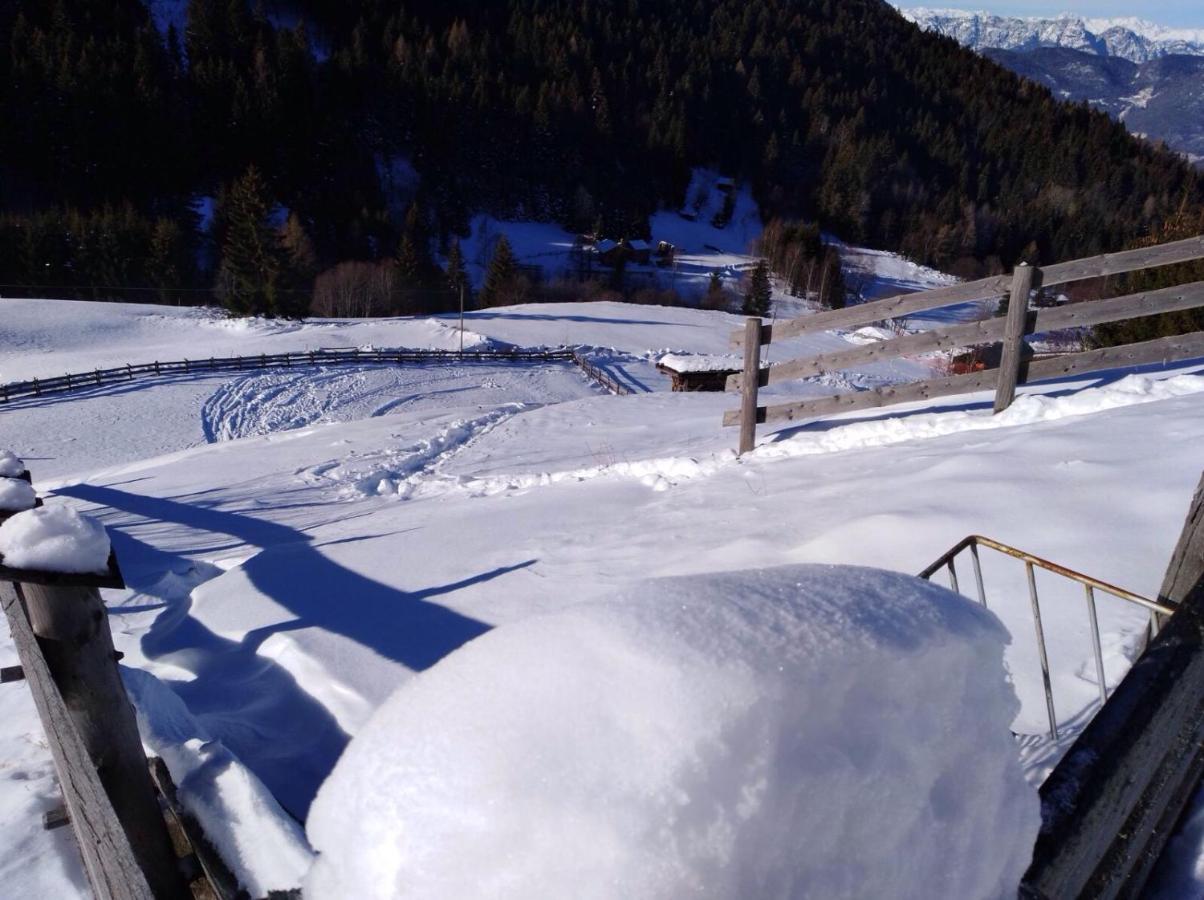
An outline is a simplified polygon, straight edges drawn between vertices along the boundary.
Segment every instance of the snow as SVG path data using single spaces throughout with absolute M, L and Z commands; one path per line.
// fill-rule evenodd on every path
M 0 298 L 0 381 L 9 382 L 125 365 L 129 363 L 305 351 L 319 348 L 400 347 L 452 350 L 459 349 L 460 333 L 455 324 L 427 318 L 295 320 L 229 317 L 224 311 L 211 308 L 180 308 L 144 304 Z M 483 347 L 483 337 L 466 333 L 465 348 Z
M 257 778 L 241 765 L 221 742 L 213 738 L 188 710 L 177 694 L 155 677 L 133 668 L 122 667 L 123 680 L 137 713 L 139 730 L 145 744 L 167 764 L 180 801 L 198 820 L 204 832 L 251 897 L 262 897 L 274 890 L 285 891 L 299 884 L 314 859 L 299 825 L 281 807 Z
M 994 617 L 967 601 L 917 579 L 866 569 L 796 566 L 640 583 L 615 598 L 493 629 L 399 689 L 354 740 L 319 793 L 307 829 L 320 856 L 306 883 L 307 897 L 443 897 L 916 896 L 999 897 L 1013 890 L 1027 865 L 1040 821 L 1036 791 L 1024 783 L 1007 728 L 1018 706 L 1001 665 L 1007 634 Z
M 90 517 L 82 515 L 73 508 L 64 506 L 46 506 L 17 513 L 0 524 L 0 557 L 5 565 L 10 568 L 62 573 L 101 573 L 106 572 L 111 543 L 102 524 Z
M 743 368 L 742 357 L 731 355 L 695 355 L 667 354 L 658 361 L 660 365 L 678 372 L 698 372 L 737 371 Z
M 471 363 L 228 373 L 153 380 L 9 403 L 0 408 L 4 444 L 29 461 L 41 496 L 94 516 L 108 527 L 128 588 L 103 592 L 149 741 L 188 788 L 183 795 L 241 862 L 240 877 L 259 886 L 298 884 L 310 852 L 289 820 L 303 820 L 342 752 L 394 693 L 512 626 L 621 593 L 648 576 L 708 575 L 797 563 L 870 565 L 914 574 L 967 534 L 982 533 L 1147 596 L 1156 594 L 1198 478 L 1204 429 L 1204 363 L 1112 372 L 1021 388 L 1017 404 L 996 417 L 989 392 L 759 429 L 760 449 L 736 459 L 734 431 L 719 424 L 734 395 L 672 394 L 654 364 L 666 355 L 725 355 L 743 319 L 723 313 L 616 303 L 567 303 L 484 310 L 467 316 L 467 345 L 574 346 L 638 393 L 610 397 L 567 363 L 506 367 Z M 211 310 L 7 299 L 0 304 L 0 376 L 6 380 L 132 361 L 328 346 L 458 346 L 456 318 L 235 322 Z M 1012 723 L 1028 780 L 1037 783 L 1094 709 L 1098 693 L 1081 591 L 1040 583 L 1062 743 L 1044 739 L 1044 698 L 1022 566 L 983 557 L 990 607 L 1013 637 L 1004 655 L 1021 706 Z M 33 709 L 18 688 L 0 694 L 0 756 L 13 776 L 0 782 L 0 873 L 14 873 L 29 895 L 76 896 L 83 878 L 70 844 L 27 827 L 51 801 L 53 781 Z M 765 398 L 827 395 L 925 376 L 933 360 L 918 358 L 774 386 Z M 866 296 L 950 281 L 898 257 L 843 247 L 844 262 Z M 1107 683 L 1113 687 L 1140 649 L 1145 621 L 1139 611 L 1099 598 Z M 891 333 L 870 327 L 851 334 L 823 333 L 767 348 L 772 361 L 847 347 Z M 1197 855 L 1186 832 L 1175 851 L 1189 870 Z M 925 317 L 979 315 L 970 303 Z M 530 673 L 517 664 L 495 676 L 504 683 Z M 148 689 L 128 672 L 156 679 Z
M 1139 64 L 1171 54 L 1204 55 L 1204 29 L 1169 28 L 1134 17 L 1106 18 L 1084 18 L 1068 13 L 1047 17 L 1004 16 L 949 8 L 899 7 L 901 15 L 922 27 L 952 37 L 972 49 L 999 48 L 1011 50 L 1025 50 L 1046 46 L 1065 47 L 1102 56 L 1117 56 Z
M 21 475 L 25 472 L 25 465 L 23 460 L 10 450 L 4 449 L 0 449 L 0 477 L 9 478 L 15 478 Z
M 32 486 L 24 480 L 8 477 L 0 477 L 0 513 L 17 512 L 33 508 L 36 502 L 36 493 Z

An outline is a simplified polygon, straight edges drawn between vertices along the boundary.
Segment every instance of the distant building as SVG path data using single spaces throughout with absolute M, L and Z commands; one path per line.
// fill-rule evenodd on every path
M 629 240 L 625 238 L 616 242 L 609 239 L 598 241 L 594 246 L 595 252 L 601 264 L 612 267 L 619 265 L 633 262 L 644 265 L 651 263 L 652 249 L 650 242 L 639 240 Z

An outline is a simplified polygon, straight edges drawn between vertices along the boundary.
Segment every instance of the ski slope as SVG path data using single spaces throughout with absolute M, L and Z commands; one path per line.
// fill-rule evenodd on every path
M 914 573 L 968 533 L 983 533 L 1146 595 L 1155 594 L 1198 476 L 1204 429 L 1204 364 L 1167 372 L 1109 373 L 1025 389 L 1010 411 L 992 417 L 990 395 L 970 395 L 761 432 L 759 450 L 737 459 L 734 432 L 719 425 L 730 395 L 670 394 L 654 363 L 664 352 L 723 354 L 739 318 L 710 312 L 604 303 L 519 307 L 470 315 L 468 343 L 581 346 L 641 392 L 624 398 L 605 395 L 572 367 L 451 365 L 230 374 L 87 392 L 0 409 L 0 442 L 26 458 L 45 497 L 93 513 L 109 527 L 129 589 L 106 592 L 116 642 L 152 749 L 164 756 L 232 846 L 251 852 L 244 876 L 265 889 L 299 883 L 312 852 L 298 826 L 339 756 L 396 689 L 493 629 L 602 599 L 653 577 L 702 575 L 801 563 L 844 563 Z M 318 346 L 458 346 L 459 332 L 451 319 L 230 324 L 209 312 L 120 305 L 1 300 L 0 378 L 17 378 L 212 349 L 216 353 L 274 352 Z M 53 800 L 52 772 L 26 692 L 0 691 L 0 715 L 16 725 L 1 734 L 0 877 L 26 895 L 78 896 L 83 878 L 64 831 L 41 833 L 27 827 Z M 988 566 L 988 583 L 1001 586 L 990 607 L 1013 635 L 1006 655 L 1021 705 L 1014 721 L 1031 779 L 1040 778 L 1060 750 L 1042 739 L 1045 712 L 1025 594 Z M 1050 587 L 1044 611 L 1061 720 L 1082 719 L 1098 695 L 1081 598 Z M 1120 678 L 1137 647 L 1144 620 L 1127 607 L 1100 603 L 1109 682 Z M 853 387 L 918 377 L 931 363 L 920 359 L 841 376 Z M 1167 897 L 1191 884 L 1197 851 L 1188 835 L 1163 876 Z M 817 352 L 846 344 L 857 336 L 824 333 L 799 344 Z M 0 643 L 0 665 L 14 662 L 6 636 Z M 812 383 L 784 387 L 794 394 L 826 390 Z

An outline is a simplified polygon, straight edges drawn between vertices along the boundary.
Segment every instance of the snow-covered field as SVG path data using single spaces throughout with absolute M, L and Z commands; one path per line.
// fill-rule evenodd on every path
M 670 393 L 654 362 L 666 352 L 724 355 L 739 318 L 714 312 L 602 303 L 517 307 L 470 314 L 466 344 L 578 345 L 638 393 L 606 396 L 571 365 L 439 365 L 202 376 L 0 406 L 0 444 L 25 457 L 47 502 L 87 510 L 108 525 L 129 589 L 106 592 L 115 637 L 149 745 L 164 757 L 199 814 L 242 859 L 244 877 L 260 889 L 299 885 L 312 856 L 301 827 L 319 790 L 356 734 L 391 734 L 373 715 L 395 722 L 456 700 L 478 671 L 496 670 L 499 685 L 557 684 L 564 655 L 524 655 L 521 627 L 566 639 L 631 627 L 600 612 L 616 593 L 631 598 L 649 578 L 706 575 L 805 563 L 866 565 L 914 574 L 967 533 L 988 535 L 1146 595 L 1155 594 L 1199 474 L 1204 429 L 1204 363 L 1166 372 L 1112 373 L 1024 390 L 1012 410 L 993 418 L 985 393 L 761 432 L 759 450 L 737 460 L 734 432 L 719 425 L 732 396 Z M 454 319 L 234 324 L 210 312 L 144 306 L 0 300 L 0 381 L 129 362 L 329 346 L 459 346 Z M 0 882 L 20 896 L 78 896 L 84 880 L 66 831 L 42 832 L 32 825 L 54 799 L 53 775 L 26 690 L 0 690 L 0 828 Z M 1023 736 L 1029 779 L 1039 778 L 1059 749 L 1043 741 L 1044 703 L 1025 594 L 1010 571 L 987 566 L 991 608 L 1012 635 L 1005 653 L 1019 702 L 1011 727 Z M 1064 595 L 1042 585 L 1059 718 L 1074 723 L 1097 702 L 1088 630 L 1078 591 Z M 1100 604 L 1110 683 L 1119 678 L 1139 641 L 1143 618 L 1118 604 Z M 509 706 L 487 717 L 431 722 L 422 752 L 390 763 L 389 779 L 449 743 L 489 734 Z M 1166 896 L 1203 887 L 1191 879 L 1197 851 L 1187 837 L 1163 874 Z M 931 363 L 918 358 L 840 377 L 854 387 L 921 376 Z M 867 256 L 866 266 L 920 287 L 935 274 Z M 821 352 L 860 337 L 825 333 L 773 352 Z M 388 820 L 398 836 L 417 822 L 462 836 L 465 823 L 433 819 Z M 308 838 L 325 850 L 340 820 L 326 816 Z M 670 651 L 693 659 L 692 633 L 660 622 L 683 642 Z M 484 774 L 500 802 L 529 783 L 517 777 L 509 789 Z M 428 775 L 451 798 L 472 786 Z M 826 389 L 822 384 L 783 386 L 792 395 Z M 646 823 L 646 809 L 633 801 L 630 821 Z M 0 665 L 16 661 L 3 635 Z M 855 685 L 856 658 L 839 663 Z M 701 700 L 680 715 L 710 714 Z

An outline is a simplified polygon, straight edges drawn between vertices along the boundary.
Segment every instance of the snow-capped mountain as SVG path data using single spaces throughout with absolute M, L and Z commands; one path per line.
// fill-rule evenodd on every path
M 903 15 L 923 28 L 946 35 L 974 50 L 996 49 L 1027 51 L 1042 47 L 1061 47 L 1101 56 L 1119 57 L 1138 64 L 1169 55 L 1204 55 L 1204 29 L 1171 29 L 1136 18 L 1083 18 L 1071 15 L 1043 18 L 1025 18 L 994 15 L 990 13 L 918 7 L 899 9 Z
M 1204 29 L 1170 29 L 1134 18 L 1110 19 L 1083 18 L 1067 15 L 1051 18 L 1022 18 L 946 9 L 912 8 L 899 11 L 920 27 L 946 35 L 1016 73 L 1048 87 L 1059 99 L 1087 102 L 1123 122 L 1136 135 L 1162 141 L 1197 164 L 1204 164 Z

